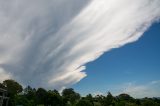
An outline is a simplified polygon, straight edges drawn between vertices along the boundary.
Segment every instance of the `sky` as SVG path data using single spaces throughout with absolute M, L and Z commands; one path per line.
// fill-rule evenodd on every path
M 156 23 L 151 26 L 143 35 L 138 41 L 128 44 L 120 48 L 114 49 L 106 53 L 105 53 L 98 59 L 93 62 L 87 64 L 86 67 L 86 71 L 88 75 L 88 76 L 75 85 L 73 85 L 73 87 L 76 91 L 80 92 L 84 95 L 90 93 L 94 95 L 101 94 L 106 95 L 109 90 L 113 95 L 117 95 L 121 93 L 127 93 L 134 97 L 159 97 L 160 95 L 160 45 L 160 23 Z
M 134 62 L 141 64 L 145 62 L 131 60 L 138 56 L 140 56 L 137 59 L 141 59 L 146 62 L 148 61 L 142 58 L 147 55 L 141 56 L 133 50 L 128 50 L 132 43 L 140 39 L 144 39 L 143 35 L 154 23 L 158 23 L 160 19 L 160 0 L 136 0 L 132 1 L 128 0 L 58 0 L 48 0 L 50 1 L 42 0 L 17 0 L 13 1 L 7 0 L 0 0 L 0 78 L 1 82 L 6 79 L 13 79 L 25 86 L 29 85 L 36 88 L 41 87 L 48 89 L 56 89 L 61 90 L 67 87 L 70 87 L 76 83 L 75 88 L 78 90 L 83 88 L 83 81 L 86 82 L 84 84 L 95 82 L 101 81 L 101 88 L 106 89 L 105 85 L 109 86 L 119 86 L 119 89 L 114 89 L 114 93 L 124 92 L 133 93 L 138 89 L 147 91 L 154 83 L 156 86 L 160 79 L 154 80 L 149 80 L 150 77 L 147 78 L 148 82 L 142 81 L 132 69 L 129 62 L 133 62 L 132 64 L 135 70 L 146 70 L 147 75 L 151 75 L 148 66 L 142 67 L 135 66 Z M 125 72 L 126 76 L 117 81 L 116 79 L 123 75 Z M 76 86 L 76 85 L 82 82 L 82 88 Z M 112 79 L 114 84 L 112 85 L 108 83 Z M 103 78 L 105 74 L 105 79 L 100 81 L 98 78 Z M 98 92 L 104 92 L 104 90 L 94 90 Z M 137 56 L 129 56 L 128 53 L 136 55 Z M 133 76 L 137 76 L 137 80 L 134 80 Z M 103 70 L 103 68 L 99 69 L 99 67 L 103 67 L 108 68 Z M 142 49 L 144 45 L 138 44 Z M 144 43 L 150 46 L 153 46 L 149 43 Z M 123 63 L 121 58 L 127 61 Z M 123 84 L 127 86 L 127 88 L 123 88 Z M 98 62 L 102 59 L 107 61 Z M 125 57 L 121 56 L 125 52 Z M 141 71 L 139 75 L 143 74 L 143 71 Z M 85 80 L 90 78 L 94 80 Z M 117 54 L 111 58 L 115 53 L 116 52 Z M 118 69 L 120 73 L 116 73 Z M 106 81 L 106 85 L 102 83 Z M 151 40 L 154 37 L 153 34 Z M 134 57 L 131 59 L 128 57 Z M 87 75 L 93 75 L 93 77 Z M 138 95 L 143 97 L 144 95 Z M 111 77 L 113 75 L 116 77 Z

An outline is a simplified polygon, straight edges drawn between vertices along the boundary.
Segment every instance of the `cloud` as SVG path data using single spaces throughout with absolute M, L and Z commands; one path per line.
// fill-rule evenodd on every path
M 6 79 L 10 79 L 12 77 L 10 73 L 6 73 L 3 69 L 0 68 L 0 80 L 1 84 L 3 80 L 4 81 Z
M 160 84 L 160 80 L 154 80 L 156 81 L 152 81 L 151 84 Z
M 126 93 L 131 95 L 132 96 L 137 98 L 152 97 L 159 97 L 160 95 L 160 91 L 159 89 L 160 85 L 160 81 L 159 80 L 155 81 L 149 82 L 145 84 L 140 84 L 130 83 L 122 84 L 119 90 L 118 94 L 122 93 Z
M 51 1 L 37 0 L 32 1 L 30 0 L 15 0 L 17 1 L 0 0 L 0 37 L 1 35 L 0 44 L 0 68 L 4 70 L 6 73 L 10 73 L 13 78 L 19 81 L 25 85 L 30 85 L 34 87 L 40 87 L 55 88 L 60 89 L 78 82 L 83 78 L 86 77 L 86 73 L 84 72 L 86 63 L 93 61 L 103 54 L 103 53 L 115 48 L 123 46 L 125 44 L 136 41 L 151 25 L 154 22 L 158 21 L 160 17 L 160 0 L 136 0 L 132 1 L 128 0 L 69 0 L 49 0 Z

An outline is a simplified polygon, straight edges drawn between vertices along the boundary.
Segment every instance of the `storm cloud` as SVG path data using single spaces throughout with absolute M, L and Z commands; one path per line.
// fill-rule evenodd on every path
M 93 61 L 106 52 L 113 48 L 117 48 L 122 46 L 128 43 L 138 40 L 143 34 L 154 22 L 158 22 L 160 18 L 160 0 L 133 0 L 135 1 L 127 0 L 46 0 L 16 0 L 12 1 L 8 0 L 0 0 L 0 70 L 0 80 L 8 78 L 12 78 L 17 80 L 25 85 L 30 85 L 34 87 L 43 87 L 60 89 L 78 82 L 82 79 L 87 76 L 85 72 L 85 64 L 89 62 Z

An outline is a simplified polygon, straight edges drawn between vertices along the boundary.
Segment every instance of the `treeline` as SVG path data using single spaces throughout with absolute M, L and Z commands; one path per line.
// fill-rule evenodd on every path
M 86 95 L 88 96 L 83 97 L 78 93 L 73 90 L 75 89 L 70 88 L 64 89 L 61 94 L 56 90 L 46 90 L 43 88 L 37 88 L 39 89 L 32 88 L 29 86 L 23 89 L 21 85 L 17 82 L 13 80 L 6 80 L 2 82 L 4 83 L 0 83 L 0 88 L 6 89 L 8 92 L 8 96 L 10 97 L 9 102 L 9 106 L 160 106 L 160 99 L 156 98 L 151 98 L 135 99 L 129 95 L 127 94 L 121 94 L 115 97 L 109 92 L 108 93 L 108 94 L 104 96 L 102 95 L 97 95 L 93 97 L 91 94 Z

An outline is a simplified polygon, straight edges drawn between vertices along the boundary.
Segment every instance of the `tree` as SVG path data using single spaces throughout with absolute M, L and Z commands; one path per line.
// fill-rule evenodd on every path
M 29 87 L 31 86 L 27 86 L 24 90 L 24 96 L 30 101 L 28 102 L 32 102 L 32 104 L 35 104 L 36 100 L 36 89 L 34 88 Z
M 104 102 L 105 96 L 101 95 L 96 95 L 94 99 L 95 99 L 95 102 L 99 103 L 103 106 L 104 104 Z
M 115 105 L 114 102 L 114 98 L 110 92 L 109 91 L 107 95 L 104 99 L 104 106 L 114 106 Z
M 94 97 L 90 94 L 89 94 L 84 97 L 80 97 L 80 94 L 75 92 L 73 88 L 64 89 L 61 96 L 57 90 L 51 90 L 47 91 L 43 88 L 38 88 L 36 91 L 36 89 L 29 86 L 28 86 L 23 90 L 24 92 L 22 93 L 22 87 L 20 84 L 13 80 L 6 80 L 1 84 L 0 82 L 0 88 L 7 89 L 9 93 L 9 106 L 15 106 L 19 105 L 26 106 L 160 106 L 160 98 L 146 98 L 148 97 L 141 99 L 135 99 L 129 95 L 127 94 L 119 94 L 121 95 L 114 97 L 109 91 L 108 94 L 106 96 L 100 95 L 98 95 Z M 0 92 L 0 96 L 4 93 Z M 8 101 L 4 100 L 4 104 L 5 103 Z
M 16 95 L 14 99 L 15 101 L 15 105 L 18 106 L 16 105 L 29 106 L 34 106 L 35 104 L 27 99 L 24 95 Z
M 54 91 L 49 90 L 51 91 L 48 91 L 47 96 L 47 105 L 56 106 L 64 106 L 62 98 L 59 94 L 57 90 L 56 93 L 54 89 Z
M 135 102 L 138 106 L 142 105 L 141 104 L 140 100 L 138 99 L 136 99 Z
M 87 100 L 83 99 L 82 99 L 75 105 L 78 106 L 93 106 L 91 102 Z
M 36 92 L 36 103 L 39 104 L 46 104 L 47 98 L 47 91 L 46 90 L 42 88 L 38 88 Z
M 91 94 L 88 94 L 86 97 L 86 98 L 92 105 L 93 106 L 94 106 L 94 102 L 93 98 Z
M 119 99 L 129 101 L 133 100 L 133 99 L 130 95 L 123 93 L 124 94 L 120 94 L 118 97 Z
M 150 98 L 145 98 L 143 101 L 142 106 L 155 106 L 155 102 Z
M 77 100 L 78 101 L 80 98 L 80 94 L 76 93 L 72 88 L 67 88 L 69 89 L 64 89 L 62 92 L 62 96 L 63 96 L 65 100 L 66 98 L 66 101 L 70 104 L 75 104 Z
M 1 82 L 0 84 L 0 88 L 5 89 L 7 89 L 5 87 Z
M 54 88 L 53 92 L 58 95 L 60 95 L 58 91 L 55 89 Z
M 15 96 L 19 93 L 21 93 L 23 89 L 21 85 L 17 82 L 13 80 L 9 79 L 4 81 L 3 81 L 2 85 L 5 87 L 8 92 L 9 98 L 10 96 L 9 102 L 9 106 L 14 106 L 15 104 L 15 100 L 16 100 Z
M 19 93 L 22 92 L 23 89 L 21 85 L 17 82 L 13 80 L 9 80 L 11 79 L 3 81 L 3 85 L 6 87 L 8 92 L 10 96 L 14 96 L 14 95 Z

